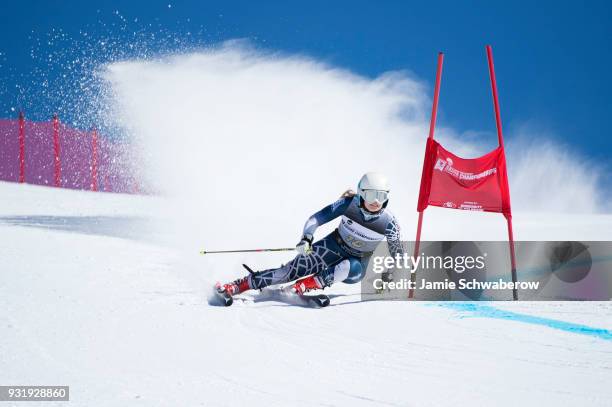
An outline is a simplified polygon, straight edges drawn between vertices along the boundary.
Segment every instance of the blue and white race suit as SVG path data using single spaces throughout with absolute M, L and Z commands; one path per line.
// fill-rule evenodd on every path
M 304 227 L 303 236 L 312 241 L 315 232 L 318 227 L 341 216 L 340 224 L 337 229 L 312 245 L 312 252 L 307 255 L 299 255 L 281 267 L 257 272 L 249 276 L 249 284 L 251 288 L 258 289 L 271 285 L 286 283 L 312 274 L 316 275 L 323 286 L 329 286 L 335 282 L 356 283 L 363 279 L 370 256 L 380 242 L 386 239 L 391 256 L 403 253 L 400 237 L 400 227 L 395 217 L 385 208 L 374 215 L 365 214 L 360 207 L 360 196 L 352 197 L 344 197 L 320 210 L 309 218 Z

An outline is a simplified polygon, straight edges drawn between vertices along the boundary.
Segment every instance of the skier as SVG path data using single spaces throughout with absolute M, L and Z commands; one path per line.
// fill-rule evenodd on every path
M 305 224 L 302 237 L 295 249 L 300 253 L 294 259 L 278 268 L 254 272 L 249 269 L 250 274 L 233 282 L 225 284 L 217 283 L 215 287 L 219 295 L 225 299 L 226 305 L 231 305 L 233 296 L 251 289 L 261 289 L 268 286 L 286 283 L 297 280 L 291 287 L 291 291 L 301 296 L 308 291 L 322 289 L 337 282 L 356 283 L 364 278 L 369 258 L 379 243 L 386 238 L 389 250 L 391 255 L 404 254 L 400 239 L 400 227 L 395 217 L 386 208 L 389 201 L 389 186 L 386 176 L 376 172 L 367 172 L 359 181 L 357 194 L 350 190 L 346 191 L 340 199 L 324 208 L 310 217 Z M 322 239 L 312 243 L 317 227 L 330 221 L 341 216 L 340 224 L 334 231 Z M 390 280 L 389 275 L 384 280 Z

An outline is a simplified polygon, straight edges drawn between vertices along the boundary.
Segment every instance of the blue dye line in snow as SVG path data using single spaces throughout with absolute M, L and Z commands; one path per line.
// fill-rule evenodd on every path
M 481 317 L 508 320 L 543 326 L 577 334 L 591 336 L 606 340 L 612 340 L 612 331 L 604 329 L 591 327 L 584 325 L 546 318 L 540 317 L 503 310 L 487 305 L 471 302 L 441 302 L 430 305 L 435 306 L 448 308 L 469 314 L 460 316 L 461 318 L 470 317 Z

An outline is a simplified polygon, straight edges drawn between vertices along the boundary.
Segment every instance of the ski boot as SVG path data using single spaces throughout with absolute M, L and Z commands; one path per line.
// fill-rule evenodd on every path
M 325 287 L 317 276 L 313 275 L 306 277 L 299 280 L 289 287 L 291 292 L 298 295 L 302 299 L 309 305 L 317 307 L 324 307 L 328 306 L 330 302 L 330 298 L 326 294 L 308 295 L 304 294 L 310 291 L 322 289 Z
M 250 288 L 248 277 L 241 278 L 230 283 L 224 284 L 217 282 L 215 286 L 215 293 L 222 301 L 223 305 L 228 306 L 232 305 L 233 301 L 233 296 L 242 292 L 249 290 Z
M 307 277 L 306 277 L 296 281 L 292 286 L 290 286 L 292 292 L 299 295 L 303 295 L 308 292 L 312 290 L 322 289 L 323 287 L 318 277 L 312 275 Z

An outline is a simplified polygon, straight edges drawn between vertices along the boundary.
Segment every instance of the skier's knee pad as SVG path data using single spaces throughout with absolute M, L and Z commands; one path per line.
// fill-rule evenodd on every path
M 331 285 L 331 283 L 344 281 L 348 277 L 350 273 L 350 263 L 349 259 L 345 259 L 333 267 L 329 276 L 325 279 L 327 285 Z
M 342 282 L 350 284 L 356 283 L 362 280 L 365 274 L 364 270 L 359 260 L 354 258 L 350 258 L 342 261 L 335 266 L 333 270 L 333 282 Z
M 345 283 L 350 284 L 358 283 L 364 278 L 365 274 L 365 270 L 361 263 L 359 259 L 353 258 L 349 258 L 351 259 L 344 260 L 349 262 L 349 267 L 348 274 L 344 280 L 341 280 Z
M 361 281 L 365 275 L 365 271 L 358 259 L 354 258 L 349 258 L 343 260 L 334 266 L 327 269 L 319 274 L 325 286 L 329 286 L 334 283 L 341 282 L 352 284 Z

